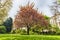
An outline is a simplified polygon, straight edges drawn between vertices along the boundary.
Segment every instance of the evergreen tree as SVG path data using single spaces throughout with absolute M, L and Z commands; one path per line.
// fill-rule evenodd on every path
M 6 31 L 7 33 L 11 32 L 13 23 L 11 22 L 13 22 L 11 17 L 9 17 L 4 23 L 3 25 L 6 27 Z

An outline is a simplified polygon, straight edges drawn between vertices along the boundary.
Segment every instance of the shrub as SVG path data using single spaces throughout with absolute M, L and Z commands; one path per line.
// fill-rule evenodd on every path
M 0 26 L 0 33 L 6 33 L 6 29 L 5 26 Z
M 12 30 L 11 34 L 12 33 L 17 34 L 26 35 L 26 33 L 27 35 L 26 30 L 22 29 L 23 30 L 19 29 L 15 29 L 17 30 Z

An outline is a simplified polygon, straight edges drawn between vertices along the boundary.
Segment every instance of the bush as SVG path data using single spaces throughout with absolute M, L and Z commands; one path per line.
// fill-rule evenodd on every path
M 0 26 L 0 33 L 6 33 L 6 29 L 5 26 Z
M 48 28 L 48 32 L 42 32 L 42 34 L 51 35 L 60 35 L 60 30 L 58 26 L 54 25 L 53 24 L 49 30 Z
M 60 28 L 56 33 L 56 35 L 60 35 Z
M 22 29 L 24 30 L 19 30 L 21 31 L 20 34 L 23 35 L 27 35 L 26 30 Z
M 29 34 L 32 35 L 38 35 L 38 33 L 36 32 L 34 32 L 30 30 Z
M 60 30 L 58 26 L 56 25 L 52 25 L 52 26 L 51 30 L 57 32 L 55 33 L 56 35 L 60 34 Z
M 49 28 L 47 28 L 37 25 L 33 25 L 35 26 L 31 27 L 31 29 L 33 33 L 38 35 L 42 34 L 46 33 L 42 31 Z
M 42 27 L 37 27 L 35 24 L 35 26 L 30 28 L 29 33 L 31 35 L 41 35 L 39 34 L 48 35 L 60 35 L 60 29 L 56 26 L 55 25 L 50 27 L 49 30 L 47 27 L 46 29 Z M 12 33 L 21 34 L 22 35 L 26 35 L 26 33 L 27 35 L 26 30 L 22 29 L 15 29 L 17 30 L 13 30 Z M 48 31 L 45 31 L 46 30 Z
M 10 33 L 17 34 L 26 35 L 26 33 L 27 35 L 26 30 L 22 29 L 23 30 L 19 29 L 15 29 L 17 30 L 12 30 L 12 32 Z

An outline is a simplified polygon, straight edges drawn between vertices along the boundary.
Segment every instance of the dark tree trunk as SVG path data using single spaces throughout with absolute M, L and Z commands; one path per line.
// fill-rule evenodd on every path
M 27 26 L 27 35 L 29 35 L 29 32 L 30 28 L 31 27 Z

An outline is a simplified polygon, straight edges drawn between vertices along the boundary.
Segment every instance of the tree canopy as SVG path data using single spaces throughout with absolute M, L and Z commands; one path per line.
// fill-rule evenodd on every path
M 27 5 L 20 8 L 20 10 L 15 17 L 14 23 L 15 27 L 19 28 L 22 27 L 27 27 L 27 32 L 29 35 L 29 28 L 33 26 L 34 25 L 39 25 L 41 27 L 48 27 L 48 22 L 45 18 L 44 15 L 43 15 L 33 8 L 35 6 L 32 4 L 28 5 Z
M 10 4 L 12 4 L 12 0 L 7 0 L 3 1 L 5 0 L 0 0 L 0 25 L 4 20 L 6 16 L 7 16 L 10 9 L 12 5 Z
M 11 32 L 13 23 L 13 21 L 11 17 L 7 18 L 7 20 L 2 24 L 5 26 L 6 30 L 7 33 Z

